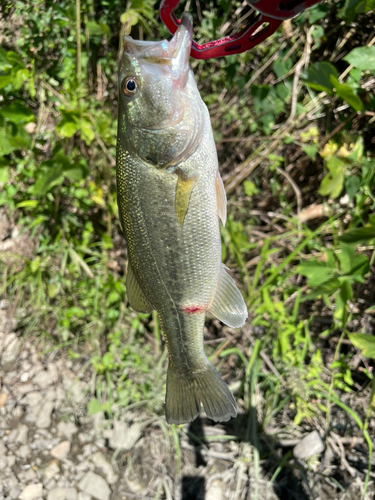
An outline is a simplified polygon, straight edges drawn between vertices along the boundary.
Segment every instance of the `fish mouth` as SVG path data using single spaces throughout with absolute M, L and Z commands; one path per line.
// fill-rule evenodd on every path
M 136 71 L 146 79 L 147 85 L 154 85 L 159 79 L 162 80 L 167 77 L 173 81 L 173 94 L 183 94 L 178 99 L 178 104 L 169 115 L 164 117 L 160 122 L 146 126 L 142 124 L 133 123 L 132 126 L 153 131 L 157 130 L 161 130 L 173 127 L 183 121 L 187 107 L 190 106 L 189 97 L 185 90 L 188 81 L 190 68 L 189 62 L 192 42 L 192 35 L 193 23 L 192 16 L 188 13 L 184 13 L 179 26 L 171 40 L 169 41 L 164 40 L 159 42 L 137 41 L 128 36 L 124 37 L 125 43 L 125 53 L 129 55 L 133 60 Z
M 147 65 L 150 70 L 151 74 L 161 74 L 168 72 L 171 76 L 181 88 L 185 87 L 187 80 L 190 67 L 189 63 L 192 41 L 192 35 L 193 23 L 192 16 L 188 13 L 184 13 L 179 26 L 174 35 L 170 41 L 164 40 L 158 42 L 154 42 L 134 40 L 129 36 L 124 37 L 125 46 L 123 51 L 135 61 L 137 61 L 136 65 L 142 66 L 142 63 Z

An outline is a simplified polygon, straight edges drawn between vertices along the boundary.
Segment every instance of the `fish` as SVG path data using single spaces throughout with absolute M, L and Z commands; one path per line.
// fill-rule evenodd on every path
M 217 421 L 226 421 L 237 415 L 236 401 L 229 388 L 205 355 L 203 343 L 205 316 L 208 311 L 230 327 L 237 328 L 244 324 L 248 315 L 244 300 L 234 281 L 221 261 L 220 219 L 225 225 L 227 203 L 224 186 L 219 173 L 217 153 L 208 110 L 201 97 L 189 62 L 192 40 L 192 16 L 185 12 L 176 32 L 170 41 L 137 41 L 126 35 L 119 67 L 119 104 L 116 164 L 117 195 L 119 214 L 128 250 L 126 290 L 130 305 L 136 312 L 147 313 L 155 310 L 168 347 L 169 358 L 166 384 L 165 413 L 168 424 L 181 424 L 193 421 L 200 413 L 202 404 L 208 418 Z

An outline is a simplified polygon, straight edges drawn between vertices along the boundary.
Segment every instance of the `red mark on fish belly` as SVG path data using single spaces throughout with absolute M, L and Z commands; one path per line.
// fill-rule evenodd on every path
M 202 313 L 205 311 L 205 307 L 200 305 L 188 305 L 183 307 L 183 312 L 189 314 L 195 314 Z

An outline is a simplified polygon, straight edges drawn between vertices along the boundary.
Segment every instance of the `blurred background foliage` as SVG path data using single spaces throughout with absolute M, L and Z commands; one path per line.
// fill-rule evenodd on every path
M 249 307 L 250 321 L 242 331 L 230 330 L 209 317 L 206 330 L 207 350 L 236 393 L 240 409 L 249 410 L 255 386 L 261 392 L 257 404 L 260 427 L 292 421 L 296 426 L 319 418 L 327 429 L 336 429 L 331 409 L 340 406 L 353 418 L 372 449 L 368 431 L 375 432 L 373 413 L 375 398 L 373 370 L 375 354 L 374 319 L 375 169 L 374 140 L 375 118 L 375 57 L 374 0 L 327 0 L 282 25 L 275 34 L 250 52 L 213 60 L 191 62 L 203 99 L 209 107 L 219 156 L 220 168 L 229 198 L 229 219 L 222 233 L 224 262 L 236 273 Z M 163 410 L 166 352 L 155 315 L 136 314 L 127 307 L 125 283 L 126 251 L 118 218 L 115 179 L 115 158 L 117 111 L 117 67 L 122 48 L 122 35 L 129 30 L 134 38 L 156 40 L 170 36 L 158 17 L 159 4 L 153 0 L 34 0 L 2 1 L 0 8 L 0 209 L 8 224 L 1 241 L 1 295 L 16 304 L 22 330 L 42 344 L 66 350 L 70 358 L 84 360 L 96 379 L 87 410 L 115 414 L 123 407 L 142 402 L 159 415 Z M 197 43 L 225 36 L 253 21 L 255 13 L 244 1 L 182 2 L 178 12 L 187 7 L 194 16 Z

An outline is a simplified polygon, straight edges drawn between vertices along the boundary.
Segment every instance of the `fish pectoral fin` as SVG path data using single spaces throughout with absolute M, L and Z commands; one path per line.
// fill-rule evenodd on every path
M 227 215 L 227 199 L 225 190 L 222 179 L 220 175 L 219 171 L 217 171 L 216 180 L 216 187 L 217 205 L 217 209 L 218 215 L 222 222 L 223 226 L 225 226 Z
M 243 326 L 248 316 L 247 309 L 244 300 L 233 279 L 226 271 L 227 267 L 222 264 L 221 270 L 216 293 L 213 301 L 208 310 L 221 321 L 225 324 L 231 327 L 236 328 Z
M 135 311 L 143 313 L 148 313 L 152 312 L 153 308 L 148 301 L 143 292 L 135 276 L 129 260 L 127 273 L 126 286 L 127 296 L 131 306 Z
M 197 176 L 188 177 L 180 170 L 176 171 L 178 177 L 176 186 L 175 199 L 175 209 L 178 221 L 181 227 L 182 227 L 188 209 L 191 193 L 195 185 L 197 180 Z

